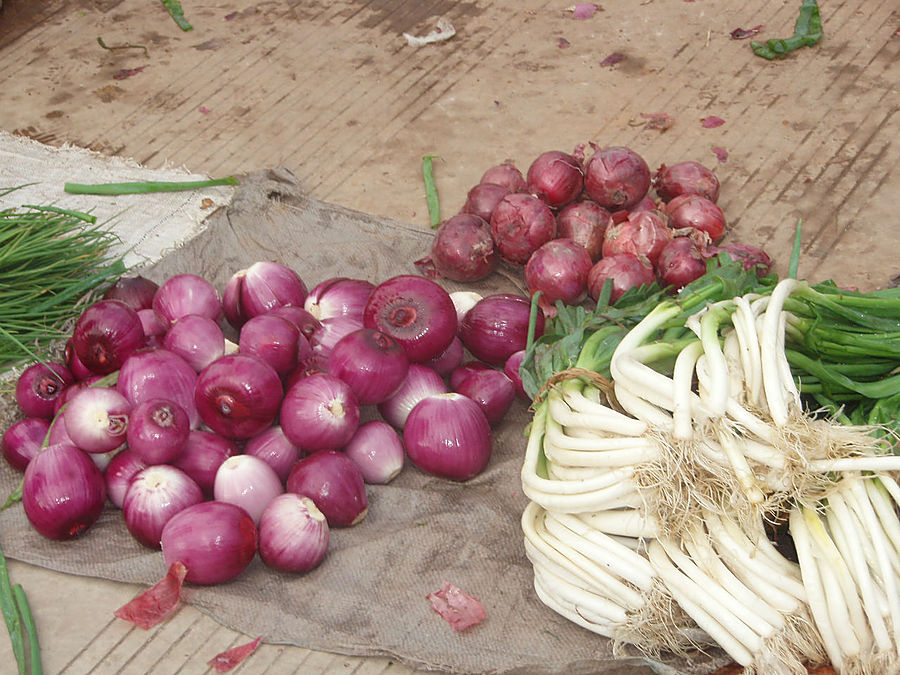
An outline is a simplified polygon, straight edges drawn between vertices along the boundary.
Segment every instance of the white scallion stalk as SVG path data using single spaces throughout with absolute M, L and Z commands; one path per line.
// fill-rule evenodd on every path
M 698 341 L 690 344 L 683 349 L 676 358 L 673 372 L 674 404 L 672 409 L 673 429 L 673 435 L 676 439 L 689 440 L 694 436 L 694 408 L 691 404 L 692 384 L 697 361 L 703 352 L 703 345 Z
M 786 278 L 778 283 L 770 296 L 763 318 L 759 338 L 762 362 L 763 386 L 769 411 L 775 424 L 779 426 L 787 425 L 789 418 L 789 404 L 786 396 L 787 388 L 783 378 L 784 369 L 778 359 L 785 359 L 784 350 L 778 353 L 779 329 L 784 301 L 800 284 L 796 279 Z

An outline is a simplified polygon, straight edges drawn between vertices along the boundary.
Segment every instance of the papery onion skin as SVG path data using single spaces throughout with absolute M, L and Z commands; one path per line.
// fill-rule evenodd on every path
M 462 213 L 449 218 L 441 224 L 432 241 L 429 255 L 415 262 L 416 267 L 424 274 L 432 278 L 440 277 L 461 282 L 473 282 L 481 280 L 493 273 L 499 262 L 490 226 L 480 215 Z
M 593 263 L 588 252 L 584 247 L 570 239 L 559 238 L 543 244 L 531 257 L 525 267 L 524 274 L 526 284 L 531 295 L 540 292 L 539 305 L 548 316 L 556 316 L 555 302 L 560 301 L 568 305 L 578 304 L 585 296 L 587 291 L 587 277 Z
M 609 210 L 630 209 L 646 195 L 651 185 L 651 172 L 645 160 L 637 153 L 629 148 L 617 146 L 602 148 L 595 148 L 595 152 L 585 165 L 585 191 L 592 200 Z
M 512 163 L 508 162 L 488 168 L 483 174 L 479 182 L 497 184 L 505 187 L 511 192 L 525 192 L 527 189 L 527 183 L 525 178 L 521 171 Z
M 25 415 L 31 417 L 41 417 L 49 419 L 54 416 L 55 404 L 66 388 L 75 382 L 75 377 L 64 364 L 53 362 L 38 362 L 27 367 L 17 379 L 15 391 L 15 398 L 20 408 Z
M 722 247 L 714 246 L 710 246 L 704 251 L 704 255 L 709 256 L 713 256 L 723 252 L 727 253 L 732 260 L 741 262 L 744 269 L 747 270 L 757 267 L 757 276 L 761 277 L 768 274 L 772 261 L 768 254 L 763 250 L 749 245 L 741 244 L 730 244 Z
M 607 278 L 612 278 L 612 287 L 609 303 L 613 304 L 630 288 L 652 283 L 656 281 L 655 271 L 651 263 L 644 257 L 628 253 L 621 253 L 602 258 L 592 268 L 588 277 L 588 288 L 590 297 L 597 300 L 600 296 L 604 284 Z
M 447 291 L 434 281 L 415 275 L 398 275 L 379 284 L 372 293 L 366 305 L 363 322 L 364 327 L 378 330 L 391 336 L 401 344 L 410 362 L 424 362 L 439 355 L 447 348 L 457 332 L 458 327 L 456 309 Z
M 162 283 L 153 300 L 153 308 L 169 321 L 173 322 L 187 315 L 194 314 L 206 316 L 217 322 L 222 316 L 222 303 L 218 292 L 211 283 L 199 275 L 190 273 L 185 273 L 172 276 Z
M 328 449 L 339 449 L 347 443 L 358 428 L 360 416 L 359 404 L 349 385 L 333 375 L 321 373 L 311 375 L 299 380 L 288 390 L 281 405 L 280 424 L 287 438 L 306 452 Z
M 403 383 L 394 395 L 377 406 L 379 412 L 386 421 L 398 429 L 402 429 L 410 411 L 421 399 L 429 395 L 447 392 L 447 387 L 441 376 L 431 368 L 422 364 L 410 364 L 406 377 Z
M 87 307 L 77 319 L 72 336 L 72 344 L 80 362 L 93 374 L 108 374 L 118 370 L 127 358 L 144 345 L 145 337 L 141 321 L 136 311 L 124 303 L 117 300 L 102 300 Z
M 240 575 L 249 565 L 258 550 L 258 531 L 251 517 L 241 508 L 232 504 L 213 501 L 207 501 L 189 507 L 181 511 L 169 520 L 162 532 L 161 545 L 166 566 L 180 561 L 187 569 L 186 582 L 199 585 L 214 585 L 230 581 Z
M 88 456 L 74 445 L 58 444 L 44 449 L 32 459 L 25 471 L 22 489 L 22 501 L 25 513 L 32 526 L 45 538 L 61 541 L 73 539 L 81 535 L 100 518 L 106 499 L 106 492 L 103 474 Z
M 113 456 L 104 472 L 104 477 L 109 501 L 121 510 L 126 495 L 127 489 L 135 475 L 149 466 L 132 450 L 126 448 Z
M 213 432 L 204 430 L 192 430 L 189 435 L 181 454 L 172 464 L 187 473 L 198 485 L 209 500 L 213 497 L 215 475 L 220 465 L 230 457 L 238 454 L 239 450 L 233 441 Z
M 526 177 L 528 191 L 553 208 L 559 208 L 577 198 L 582 192 L 584 185 L 583 146 L 579 146 L 573 155 L 560 151 L 548 151 L 540 154 L 529 167 Z
M 698 162 L 688 160 L 667 166 L 665 164 L 661 165 L 653 177 L 653 185 L 658 196 L 662 201 L 667 202 L 679 195 L 688 193 L 700 195 L 713 202 L 717 202 L 720 186 L 719 180 L 711 170 Z
M 168 350 L 180 356 L 198 373 L 211 363 L 225 354 L 225 336 L 219 324 L 209 317 L 200 315 L 185 315 L 172 324 L 163 338 L 163 347 Z
M 30 461 L 41 449 L 50 429 L 50 423 L 47 419 L 40 417 L 27 417 L 16 422 L 7 428 L 2 437 L 2 455 L 11 466 L 20 471 L 24 471 Z
M 329 357 L 328 367 L 329 373 L 347 383 L 350 387 L 360 405 L 368 405 L 380 403 L 395 393 L 405 379 L 409 365 L 409 361 L 402 346 L 390 336 L 378 330 L 364 328 L 346 335 L 334 347 Z
M 706 263 L 701 248 L 689 237 L 684 236 L 673 239 L 662 251 L 657 261 L 656 272 L 661 283 L 666 286 L 670 286 L 677 291 L 706 273 Z
M 342 277 L 334 277 L 319 283 L 310 291 L 304 302 L 304 309 L 319 320 L 345 315 L 353 317 L 361 321 L 365 305 L 376 285 L 367 280 Z
M 254 456 L 266 462 L 276 473 L 282 482 L 286 481 L 292 467 L 302 456 L 302 451 L 288 439 L 280 425 L 274 424 L 247 441 L 244 447 L 244 454 Z
M 628 214 L 627 219 L 608 228 L 605 235 L 602 251 L 603 258 L 622 253 L 627 253 L 644 256 L 654 265 L 663 248 L 672 240 L 672 230 L 668 227 L 666 216 L 658 211 L 637 211 Z
M 601 257 L 603 240 L 606 229 L 612 225 L 612 216 L 608 210 L 591 200 L 579 200 L 571 202 L 560 209 L 557 215 L 557 238 L 568 238 L 583 246 L 587 251 L 594 264 Z
M 718 242 L 724 234 L 726 227 L 726 219 L 723 211 L 716 203 L 700 195 L 687 193 L 673 197 L 666 205 L 665 211 L 669 218 L 671 228 L 692 228 L 705 232 L 713 243 Z
M 325 516 L 330 527 L 339 528 L 354 526 L 364 519 L 368 510 L 368 501 L 364 481 L 360 470 L 351 459 L 341 452 L 333 450 L 321 450 L 301 459 L 293 468 L 286 484 L 287 491 L 309 497 Z
M 228 458 L 218 469 L 214 483 L 214 498 L 218 501 L 234 504 L 243 508 L 257 524 L 266 506 L 276 497 L 284 492 L 281 480 L 272 468 L 264 460 L 251 455 L 241 454 Z
M 132 409 L 131 403 L 116 390 L 108 387 L 92 387 L 83 389 L 70 400 L 63 411 L 67 432 L 74 444 L 84 451 L 90 453 L 104 453 L 115 449 L 125 442 L 129 415 Z
M 483 219 L 484 221 L 489 222 L 492 214 L 496 207 L 503 198 L 511 192 L 508 187 L 494 183 L 479 183 L 471 188 L 467 194 L 467 198 L 460 212 L 464 214 L 470 214 L 475 215 Z
M 129 305 L 136 311 L 151 308 L 154 295 L 159 287 L 156 283 L 139 275 L 133 276 L 122 276 L 104 292 L 103 299 L 108 300 L 113 299 L 121 301 Z
M 456 392 L 468 397 L 478 404 L 491 426 L 495 426 L 501 422 L 512 405 L 516 395 L 515 383 L 502 371 L 493 369 L 486 369 L 470 373 L 455 389 Z
M 283 394 L 282 384 L 279 375 L 268 363 L 254 356 L 242 354 L 232 354 L 221 358 L 211 364 L 199 374 L 194 393 L 194 403 L 203 422 L 213 431 L 231 439 L 246 439 L 255 435 L 273 423 L 277 415 Z
M 549 206 L 539 199 L 529 194 L 515 193 L 506 196 L 497 206 L 490 221 L 491 232 L 495 247 L 502 260 L 512 265 L 523 266 L 538 247 L 556 237 L 557 230 L 555 216 Z
M 188 507 L 203 501 L 204 497 L 199 487 L 186 473 L 172 466 L 166 464 L 144 468 L 133 476 L 126 491 L 122 506 L 123 514 L 127 529 L 137 541 L 148 548 L 159 549 L 161 536 L 164 526 L 175 514 Z
M 136 352 L 121 367 L 115 387 L 121 393 L 135 406 L 143 400 L 155 398 L 168 398 L 179 404 L 187 413 L 192 428 L 199 426 L 200 418 L 194 400 L 194 390 L 199 376 L 184 359 L 176 354 L 164 349 L 156 349 Z
M 259 554 L 264 563 L 271 568 L 286 573 L 304 573 L 318 566 L 326 556 L 330 541 L 330 531 L 326 518 L 310 498 L 293 493 L 285 493 L 273 499 L 261 516 L 259 524 Z
M 126 431 L 126 440 L 130 449 L 149 465 L 171 463 L 181 455 L 190 432 L 190 425 L 188 415 L 179 404 L 169 399 L 159 398 L 145 400 L 138 404 L 131 410 L 128 427 Z
M 251 355 L 261 359 L 267 363 L 281 376 L 285 376 L 297 366 L 301 339 L 305 340 L 296 325 L 287 319 L 271 314 L 261 314 L 247 320 L 240 329 L 239 346 L 241 353 Z
M 460 328 L 460 337 L 464 344 L 476 358 L 492 365 L 502 365 L 511 354 L 526 346 L 530 314 L 530 302 L 525 297 L 509 294 L 493 294 L 485 297 L 467 313 Z M 544 315 L 539 312 L 536 317 L 535 330 L 535 339 L 544 333 Z
M 381 420 L 372 420 L 360 426 L 343 450 L 344 454 L 352 460 L 359 469 L 366 484 L 387 484 L 397 476 L 403 468 L 405 454 L 401 438 L 391 425 Z
M 427 474 L 458 481 L 468 480 L 478 475 L 486 468 L 491 456 L 492 437 L 489 423 L 480 407 L 471 399 L 461 394 L 451 392 L 424 398 L 411 412 L 403 431 L 404 444 L 410 461 Z

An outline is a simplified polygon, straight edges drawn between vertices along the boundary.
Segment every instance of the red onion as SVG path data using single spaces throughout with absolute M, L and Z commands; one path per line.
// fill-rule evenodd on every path
M 588 276 L 588 290 L 590 297 L 596 300 L 600 297 L 606 279 L 612 279 L 612 288 L 608 304 L 613 304 L 630 288 L 653 283 L 657 280 L 652 264 L 645 257 L 627 253 L 622 253 L 605 257 L 593 266 Z
M 411 362 L 422 362 L 436 357 L 448 347 L 456 333 L 458 327 L 455 308 L 447 291 L 434 281 L 414 275 L 400 275 L 391 278 L 378 285 L 372 293 L 366 305 L 363 322 L 365 327 L 376 329 L 391 336 L 400 343 Z
M 365 518 L 368 510 L 368 502 L 363 478 L 359 469 L 351 459 L 341 452 L 333 450 L 320 450 L 298 461 L 292 470 L 287 481 L 287 491 L 308 497 L 313 501 L 326 518 L 330 527 L 349 527 L 357 524 Z
M 43 363 L 39 362 L 26 368 L 17 380 L 15 391 L 15 398 L 22 412 L 27 416 L 49 418 L 53 418 L 56 403 L 66 388 L 74 383 L 75 378 L 66 366 L 60 363 L 50 362 Z
M 315 568 L 324 558 L 329 547 L 330 532 L 326 518 L 311 499 L 294 493 L 285 493 L 273 499 L 262 514 L 259 524 L 259 553 L 262 560 L 268 567 L 282 572 L 295 573 L 303 573 Z
M 628 210 L 633 211 L 647 211 L 660 210 L 660 204 L 655 201 L 648 193 L 637 203 Z
M 419 401 L 432 394 L 445 393 L 447 389 L 445 382 L 439 374 L 431 368 L 421 364 L 410 364 L 405 380 L 398 390 L 388 399 L 378 405 L 378 411 L 385 420 L 396 428 L 402 429 L 405 424 L 408 414 Z
M 38 417 L 26 417 L 9 426 L 4 433 L 0 445 L 3 456 L 12 467 L 20 471 L 24 471 L 30 461 L 41 449 L 50 429 L 50 424 L 47 419 Z
M 134 352 L 143 346 L 145 338 L 140 318 L 135 310 L 118 300 L 101 300 L 85 309 L 76 321 L 72 336 L 73 347 L 81 363 L 94 374 L 107 374 L 119 369 L 126 359 Z
M 653 185 L 657 194 L 662 201 L 667 202 L 679 195 L 687 193 L 698 194 L 713 202 L 717 201 L 720 185 L 718 178 L 710 169 L 695 161 L 684 161 L 669 166 L 661 165 L 653 177 Z
M 106 497 L 103 474 L 85 453 L 73 445 L 59 444 L 49 446 L 37 454 L 29 463 L 25 471 L 22 487 L 22 501 L 26 517 L 37 532 L 52 540 L 67 540 L 75 538 L 82 534 L 96 522 L 102 513 Z
M 576 199 L 582 192 L 584 185 L 583 145 L 577 148 L 574 154 L 557 151 L 544 152 L 535 159 L 528 169 L 526 179 L 529 192 L 554 208 L 558 208 Z
M 595 202 L 587 199 L 571 202 L 562 208 L 557 215 L 557 237 L 571 239 L 585 248 L 594 264 L 600 258 L 601 254 L 604 235 L 607 228 L 612 225 L 612 217 L 609 211 Z
M 365 305 L 375 285 L 366 280 L 341 277 L 335 277 L 317 284 L 309 293 L 304 302 L 304 309 L 317 319 L 321 320 L 344 315 L 353 317 L 361 321 Z
M 300 338 L 304 339 L 296 325 L 287 319 L 270 314 L 260 314 L 245 322 L 240 329 L 239 348 L 241 353 L 257 357 L 267 363 L 282 377 L 297 367 L 300 350 Z
M 214 498 L 218 501 L 234 504 L 244 508 L 257 525 L 264 509 L 273 499 L 284 492 L 281 480 L 272 468 L 264 461 L 255 456 L 243 454 L 228 458 L 219 466 L 214 483 Z
M 706 263 L 700 247 L 689 237 L 684 236 L 673 239 L 662 251 L 656 264 L 656 273 L 661 283 L 666 286 L 671 286 L 674 290 L 678 290 L 706 273 Z
M 258 545 L 258 531 L 252 519 L 243 509 L 235 505 L 214 501 L 207 501 L 183 509 L 169 520 L 162 532 L 161 545 L 166 566 L 170 566 L 176 562 L 180 562 L 187 568 L 186 582 L 202 585 L 211 585 L 227 582 L 239 576 L 249 565 L 256 553 Z
M 492 236 L 496 249 L 503 260 L 513 265 L 524 265 L 532 253 L 543 244 L 556 237 L 556 219 L 549 206 L 539 199 L 529 194 L 515 193 L 506 196 L 496 207 L 490 222 Z
M 141 471 L 149 466 L 133 451 L 127 448 L 115 454 L 110 461 L 104 473 L 108 500 L 117 507 L 122 508 L 128 488 L 133 478 Z
M 287 439 L 306 452 L 327 449 L 339 449 L 347 443 L 358 428 L 360 415 L 359 404 L 349 385 L 335 376 L 323 373 L 311 375 L 296 382 L 285 395 L 281 408 L 280 422 Z
M 511 354 L 526 346 L 530 313 L 530 303 L 525 297 L 508 294 L 495 294 L 484 298 L 466 314 L 460 329 L 460 338 L 474 357 L 492 365 L 502 365 Z M 540 337 L 544 330 L 544 316 L 538 312 L 535 327 L 535 338 Z
M 225 339 L 224 334 L 217 322 L 206 316 L 192 314 L 184 316 L 174 322 L 166 333 L 162 343 L 164 348 L 180 356 L 198 373 L 211 363 L 225 354 Z
M 154 295 L 159 288 L 156 283 L 139 275 L 120 277 L 103 295 L 103 300 L 120 300 L 137 311 L 151 308 Z
M 247 319 L 269 312 L 278 307 L 286 305 L 293 305 L 302 308 L 308 293 L 307 287 L 295 271 L 283 264 L 269 261 L 259 261 L 244 270 L 237 271 L 227 283 L 223 296 L 223 306 L 227 320 L 236 328 L 241 326 Z
M 602 250 L 603 257 L 624 253 L 646 256 L 651 264 L 655 263 L 661 251 L 672 238 L 672 231 L 668 226 L 664 215 L 657 211 L 642 211 L 629 213 L 627 219 L 620 223 L 616 223 L 607 229 Z
M 489 462 L 492 443 L 490 425 L 481 408 L 471 399 L 461 394 L 452 392 L 426 397 L 411 411 L 403 432 L 404 443 L 409 459 L 421 470 L 428 474 L 459 481 L 467 480 L 481 473 Z
M 211 364 L 199 374 L 194 393 L 194 401 L 201 419 L 213 431 L 229 438 L 240 439 L 250 438 L 272 424 L 278 412 L 283 393 L 282 383 L 278 374 L 268 363 L 254 356 L 242 354 L 232 354 L 221 358 Z
M 456 291 L 449 294 L 456 310 L 458 326 L 461 325 L 463 319 L 466 313 L 480 301 L 484 297 L 480 294 L 473 291 Z
M 389 398 L 399 387 L 405 379 L 409 364 L 404 350 L 396 340 L 378 330 L 364 328 L 344 336 L 332 349 L 329 359 L 329 373 L 348 383 L 360 405 L 377 404 Z
M 344 454 L 352 460 L 360 470 L 365 483 L 370 484 L 387 484 L 401 472 L 404 461 L 404 450 L 400 436 L 388 423 L 380 420 L 372 420 L 360 426 L 344 449 Z
M 197 428 L 200 418 L 194 402 L 194 391 L 198 376 L 191 366 L 180 356 L 165 349 L 156 349 L 151 351 L 143 351 L 133 354 L 122 366 L 117 379 L 116 388 L 134 405 L 148 399 L 159 398 L 168 398 L 179 404 L 187 412 L 191 428 Z
M 217 322 L 222 317 L 222 303 L 218 293 L 213 285 L 201 276 L 190 273 L 184 273 L 169 278 L 160 287 L 154 297 L 153 308 L 171 323 L 191 313 L 205 316 Z
M 474 372 L 492 369 L 492 367 L 486 363 L 476 360 L 470 360 L 462 364 L 451 372 L 449 379 L 450 386 L 453 391 L 470 375 Z
M 70 438 L 66 429 L 64 415 L 58 414 L 50 424 L 49 433 L 47 437 L 47 444 L 50 445 L 64 442 L 75 445 L 71 438 Z
M 532 255 L 525 267 L 524 275 L 527 287 L 532 296 L 540 290 L 541 295 L 538 301 L 545 314 L 552 316 L 556 315 L 555 302 L 560 301 L 568 305 L 578 304 L 585 296 L 587 288 L 587 276 L 592 266 L 591 256 L 584 247 L 570 239 L 563 238 L 550 241 L 543 245 Z
M 284 389 L 286 393 L 297 381 L 313 374 L 324 373 L 328 373 L 328 355 L 320 353 L 313 353 L 297 366 L 285 379 L 285 384 Z
M 74 343 L 71 338 L 66 341 L 64 351 L 65 361 L 66 365 L 76 380 L 80 381 L 94 376 L 94 374 L 82 363 L 74 349 Z
M 172 466 L 166 465 L 157 465 L 143 469 L 133 476 L 127 489 L 122 506 L 123 514 L 127 529 L 138 542 L 149 548 L 160 549 L 160 539 L 165 525 L 175 515 L 186 508 L 204 501 L 203 493 L 196 483 L 184 472 Z
M 170 326 L 169 322 L 154 309 L 150 308 L 137 310 L 137 311 L 145 337 L 145 344 L 150 344 L 152 339 L 158 340 L 163 339 Z
M 129 416 L 126 438 L 129 448 L 134 452 L 148 465 L 171 463 L 181 455 L 190 432 L 190 426 L 187 414 L 181 406 L 169 399 L 159 398 L 145 400 L 134 406 Z
M 497 184 L 505 187 L 511 192 L 525 192 L 527 189 L 527 184 L 524 176 L 514 164 L 508 162 L 494 166 L 485 171 L 479 182 Z
M 697 194 L 684 193 L 674 197 L 666 204 L 665 211 L 669 218 L 670 226 L 676 229 L 681 228 L 693 228 L 706 233 L 712 242 L 716 242 L 723 237 L 726 226 L 724 212 L 717 204 L 710 200 Z
M 481 216 L 467 213 L 460 213 L 443 222 L 432 240 L 430 255 L 415 262 L 416 267 L 429 277 L 441 277 L 460 282 L 473 282 L 486 278 L 496 269 L 499 259 L 496 252 L 490 226 Z
M 338 341 L 347 335 L 364 327 L 363 322 L 355 316 L 343 315 L 323 320 L 309 339 L 311 350 L 314 355 L 327 358 Z
M 525 390 L 523 384 L 520 373 L 520 368 L 526 354 L 526 350 L 522 349 L 512 354 L 507 360 L 504 365 L 503 371 L 513 383 L 517 394 L 519 398 L 525 401 L 529 401 L 532 399 Z
M 742 262 L 742 267 L 747 270 L 757 267 L 757 275 L 761 277 L 768 274 L 772 261 L 766 252 L 761 249 L 749 245 L 739 244 L 731 244 L 723 247 L 711 246 L 704 251 L 704 255 L 709 256 L 714 256 L 721 252 L 726 252 L 732 260 Z
M 313 334 L 321 325 L 320 321 L 309 312 L 301 307 L 290 305 L 285 305 L 271 310 L 268 314 L 282 317 L 287 319 L 296 325 L 303 336 L 309 340 Z
M 455 389 L 456 392 L 468 397 L 477 403 L 482 410 L 490 425 L 494 426 L 500 422 L 509 410 L 516 396 L 516 388 L 513 382 L 503 371 L 492 369 L 485 369 L 470 373 Z
M 254 456 L 266 462 L 275 472 L 282 482 L 286 481 L 292 467 L 302 455 L 300 449 L 288 440 L 282 429 L 279 425 L 273 425 L 247 441 L 244 448 L 244 454 Z
M 466 201 L 460 211 L 463 214 L 471 214 L 479 217 L 489 223 L 492 214 L 499 202 L 511 191 L 508 187 L 494 183 L 480 183 L 473 187 L 468 191 Z
M 172 464 L 187 473 L 199 486 L 207 498 L 212 498 L 213 494 L 215 476 L 220 465 L 230 457 L 238 454 L 238 449 L 234 442 L 213 432 L 202 430 L 195 430 L 190 433 L 181 454 Z
M 585 190 L 591 199 L 611 211 L 622 209 L 630 209 L 642 199 L 648 191 L 651 183 L 651 173 L 646 161 L 637 153 L 626 147 L 595 148 L 595 152 L 587 162 L 585 168 Z
M 449 375 L 453 370 L 461 364 L 464 353 L 464 348 L 462 342 L 458 337 L 455 337 L 448 347 L 438 356 L 423 363 L 424 365 L 433 369 L 439 374 L 443 376 Z
M 63 412 L 67 432 L 74 444 L 84 451 L 90 453 L 106 453 L 125 443 L 129 414 L 132 409 L 132 404 L 116 390 L 108 387 L 90 387 L 82 390 L 69 401 Z

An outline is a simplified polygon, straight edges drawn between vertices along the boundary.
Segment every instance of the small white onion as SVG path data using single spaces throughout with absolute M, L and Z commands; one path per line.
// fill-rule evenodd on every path
M 284 492 L 281 480 L 273 469 L 263 460 L 251 455 L 235 455 L 225 460 L 217 469 L 214 485 L 214 498 L 218 501 L 234 504 L 243 508 L 257 525 L 264 510 L 273 499 Z
M 310 498 L 293 493 L 285 493 L 273 499 L 263 512 L 259 524 L 259 554 L 264 563 L 271 568 L 284 572 L 301 573 L 313 569 L 324 559 L 329 545 L 330 533 L 326 518 Z

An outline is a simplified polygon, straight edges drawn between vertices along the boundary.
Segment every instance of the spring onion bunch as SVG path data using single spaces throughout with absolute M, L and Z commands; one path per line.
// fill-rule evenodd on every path
M 523 490 L 531 501 L 522 518 L 526 551 L 534 567 L 536 592 L 545 604 L 580 625 L 653 655 L 663 649 L 685 654 L 692 648 L 716 643 L 749 672 L 805 673 L 807 664 L 830 662 L 840 672 L 879 672 L 898 659 L 897 587 L 900 582 L 900 490 L 890 475 L 900 469 L 892 426 L 880 424 L 896 411 L 900 296 L 893 290 L 868 294 L 771 276 L 760 279 L 723 259 L 711 263 L 709 273 L 673 297 L 648 286 L 592 313 L 560 306 L 557 318 L 527 352 L 521 377 L 536 401 L 521 475 Z M 768 526 L 784 522 L 797 547 L 797 563 L 787 558 L 766 538 Z

